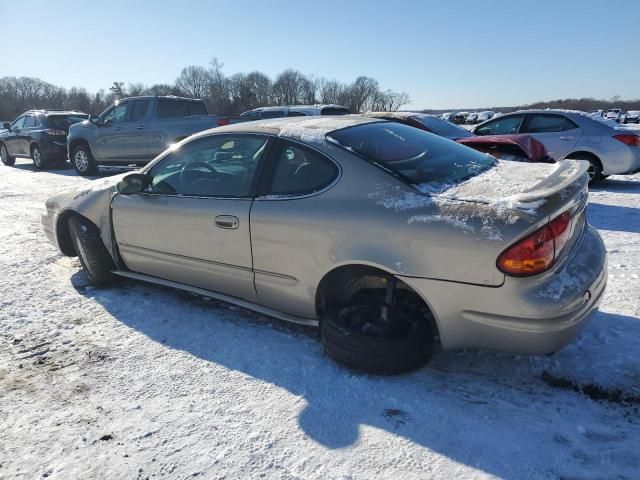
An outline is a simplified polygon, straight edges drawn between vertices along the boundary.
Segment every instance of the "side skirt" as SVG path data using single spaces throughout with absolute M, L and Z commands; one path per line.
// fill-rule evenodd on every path
M 311 327 L 318 327 L 319 323 L 317 319 L 311 319 L 299 317 L 283 313 L 245 300 L 192 286 L 143 274 L 120 270 L 117 270 L 112 273 L 120 276 L 164 286 L 187 291 L 200 295 L 232 304 L 284 321 Z

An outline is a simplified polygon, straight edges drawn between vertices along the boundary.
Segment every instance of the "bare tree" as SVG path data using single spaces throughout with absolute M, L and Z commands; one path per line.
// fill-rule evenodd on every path
M 188 66 L 182 70 L 176 81 L 176 86 L 186 95 L 193 98 L 204 98 L 209 93 L 212 80 L 210 71 L 201 66 Z
M 114 81 L 112 85 L 109 89 L 117 99 L 119 99 L 125 97 L 124 84 L 124 82 L 122 82 Z

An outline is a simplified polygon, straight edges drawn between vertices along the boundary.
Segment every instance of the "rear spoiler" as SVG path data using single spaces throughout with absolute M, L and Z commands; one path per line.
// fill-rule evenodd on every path
M 524 204 L 542 200 L 562 190 L 583 176 L 588 170 L 589 166 L 589 162 L 584 160 L 564 160 L 557 163 L 555 169 L 544 179 L 522 192 L 509 197 L 509 200 Z

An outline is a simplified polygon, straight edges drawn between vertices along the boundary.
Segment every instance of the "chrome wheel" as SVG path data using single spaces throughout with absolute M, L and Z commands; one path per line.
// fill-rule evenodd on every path
M 36 167 L 39 168 L 42 166 L 42 162 L 41 155 L 40 151 L 38 147 L 34 147 L 33 151 L 32 152 L 32 159 Z
M 4 145 L 1 145 L 0 148 L 0 159 L 4 165 L 5 163 L 6 165 L 8 155 L 6 149 Z
M 77 150 L 74 156 L 74 163 L 79 172 L 83 172 L 87 171 L 89 164 L 89 160 L 87 155 L 85 151 L 81 150 Z

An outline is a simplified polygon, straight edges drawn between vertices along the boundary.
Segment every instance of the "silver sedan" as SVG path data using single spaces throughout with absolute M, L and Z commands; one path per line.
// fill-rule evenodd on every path
M 596 119 L 582 112 L 559 110 L 524 110 L 501 116 L 478 125 L 472 131 L 478 135 L 525 134 L 532 136 L 544 144 L 550 156 L 558 161 L 566 159 L 578 159 L 590 161 L 589 174 L 593 182 L 614 174 L 633 174 L 640 171 L 640 137 L 637 130 L 628 130 L 611 121 L 604 119 Z
M 553 353 L 572 340 L 584 326 L 589 313 L 600 303 L 606 284 L 606 252 L 598 233 L 586 223 L 588 163 L 568 161 L 555 164 L 528 164 L 504 162 L 436 135 L 399 123 L 355 116 L 324 118 L 291 118 L 238 124 L 199 133 L 172 147 L 140 171 L 93 182 L 88 188 L 61 192 L 48 200 L 42 222 L 49 239 L 65 255 L 78 257 L 90 281 L 99 286 L 108 285 L 116 275 L 187 290 L 226 301 L 284 320 L 319 327 L 326 353 L 338 362 L 359 370 L 378 373 L 401 373 L 427 363 L 437 344 L 445 349 L 482 348 L 526 354 Z

